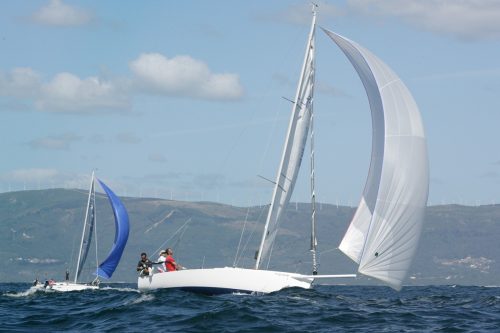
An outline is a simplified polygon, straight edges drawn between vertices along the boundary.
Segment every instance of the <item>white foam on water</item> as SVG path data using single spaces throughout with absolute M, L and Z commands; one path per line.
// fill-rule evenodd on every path
M 118 288 L 106 286 L 106 287 L 99 288 L 99 290 L 111 290 L 125 292 L 132 292 L 139 293 L 141 292 L 137 289 L 129 288 Z
M 138 298 L 126 303 L 126 305 L 133 304 L 139 304 L 145 302 L 153 301 L 155 299 L 154 295 L 150 294 L 141 294 Z
M 9 292 L 3 294 L 4 296 L 13 297 L 27 297 L 33 295 L 38 292 L 45 292 L 49 291 L 43 288 L 35 287 L 30 287 L 28 290 L 20 292 L 13 293 L 9 293 Z

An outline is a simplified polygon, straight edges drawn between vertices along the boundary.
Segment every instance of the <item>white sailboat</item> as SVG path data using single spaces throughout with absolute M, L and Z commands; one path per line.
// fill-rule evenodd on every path
M 367 276 L 376 278 L 397 290 L 401 288 L 415 253 L 419 240 L 428 193 L 428 161 L 425 135 L 419 110 L 409 90 L 393 71 L 372 53 L 356 43 L 333 32 L 323 29 L 348 58 L 357 72 L 366 90 L 372 115 L 372 154 L 368 176 L 360 203 L 351 223 L 340 245 L 339 249 L 359 265 L 358 272 Z M 164 288 L 176 288 L 212 294 L 232 292 L 259 293 L 268 293 L 291 287 L 310 288 L 315 280 L 327 278 L 354 277 L 356 274 L 318 275 L 316 259 L 314 169 L 313 99 L 314 95 L 316 13 L 313 8 L 313 20 L 306 47 L 306 51 L 279 170 L 277 174 L 273 195 L 254 269 L 229 267 L 221 268 L 184 270 L 138 277 L 138 289 L 145 290 Z M 311 141 L 311 192 L 312 208 L 311 231 L 312 275 L 267 270 L 273 246 L 281 219 L 293 192 L 308 136 Z
M 99 288 L 100 278 L 110 279 L 119 262 L 128 239 L 129 231 L 129 219 L 125 207 L 116 195 L 103 182 L 96 178 L 93 171 L 91 178 L 91 183 L 89 192 L 85 217 L 74 279 L 73 281 L 69 281 L 69 272 L 66 273 L 66 281 L 60 282 L 49 280 L 44 283 L 39 282 L 35 287 L 48 289 L 58 291 L 78 291 Z M 112 248 L 108 256 L 103 262 L 99 263 L 97 256 L 97 242 L 96 209 L 95 190 L 96 180 L 105 192 L 108 198 L 114 214 L 115 222 L 115 240 Z M 94 274 L 96 277 L 91 283 L 84 283 L 78 282 L 89 253 L 93 236 L 94 238 L 96 257 L 96 270 Z

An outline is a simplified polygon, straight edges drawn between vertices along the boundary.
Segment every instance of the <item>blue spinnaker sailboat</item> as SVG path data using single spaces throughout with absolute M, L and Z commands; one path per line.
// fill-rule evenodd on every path
M 129 234 L 129 218 L 125 207 L 121 201 L 109 187 L 95 177 L 93 172 L 92 174 L 86 212 L 83 226 L 82 235 L 75 274 L 73 282 L 69 282 L 69 271 L 66 272 L 66 281 L 62 282 L 55 282 L 49 285 L 37 284 L 35 288 L 41 288 L 64 292 L 69 291 L 79 291 L 99 288 L 99 277 L 107 279 L 111 278 L 120 260 L 127 242 Z M 96 206 L 95 184 L 95 180 L 97 180 L 109 199 L 114 214 L 115 222 L 115 236 L 114 243 L 108 256 L 101 264 L 98 264 L 97 251 Z M 94 274 L 97 276 L 91 283 L 77 283 L 89 254 L 90 246 L 92 238 L 95 238 L 96 248 L 96 270 Z

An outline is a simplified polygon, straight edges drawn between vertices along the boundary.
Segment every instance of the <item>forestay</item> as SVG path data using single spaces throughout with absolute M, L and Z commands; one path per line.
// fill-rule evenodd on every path
M 370 168 L 361 201 L 350 225 L 339 247 L 345 254 L 359 264 L 359 272 L 382 280 L 395 289 L 400 289 L 415 253 L 421 231 L 428 194 L 428 161 L 425 135 L 422 122 L 418 108 L 412 96 L 404 84 L 392 70 L 374 55 L 359 45 L 337 34 L 323 29 L 326 33 L 342 50 L 355 68 L 366 90 L 372 115 L 372 151 Z

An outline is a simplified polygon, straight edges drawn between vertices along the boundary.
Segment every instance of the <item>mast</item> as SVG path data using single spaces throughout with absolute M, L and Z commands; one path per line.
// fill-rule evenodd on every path
M 84 240 L 87 223 L 89 210 L 91 202 L 92 194 L 94 187 L 94 171 L 92 171 L 91 180 L 87 205 L 83 228 L 81 241 L 78 258 L 77 263 L 77 267 L 75 273 L 74 283 L 77 283 L 77 279 L 79 274 L 80 262 L 81 257 L 83 249 Z
M 302 158 L 309 128 L 310 115 L 306 115 L 310 109 L 312 101 L 312 93 L 314 81 L 314 42 L 316 15 L 315 5 L 313 5 L 313 16 L 311 28 L 307 44 L 299 82 L 293 107 L 281 160 L 280 167 L 277 174 L 273 195 L 256 260 L 255 269 L 259 269 L 261 263 L 264 255 L 268 254 L 276 236 L 280 218 L 291 197 Z
M 310 176 L 311 190 L 311 246 L 310 250 L 312 255 L 312 274 L 317 276 L 317 267 L 316 250 L 317 246 L 316 229 L 316 205 L 315 182 L 315 161 L 314 138 L 314 123 L 313 100 L 313 96 L 311 93 L 311 97 L 310 118 L 310 150 L 311 148 L 310 157 L 310 164 L 311 172 Z
M 97 218 L 96 214 L 97 210 L 96 207 L 95 190 L 95 186 L 94 184 L 93 193 L 93 210 L 94 230 L 95 248 L 96 266 L 96 270 L 99 268 L 98 251 L 97 229 Z M 98 278 L 98 276 L 96 276 L 96 281 Z
M 313 104 L 314 90 L 312 90 L 310 96 L 309 95 L 311 105 L 310 106 L 310 151 L 310 165 L 311 199 L 311 246 L 310 250 L 312 255 L 312 274 L 317 276 L 317 267 L 316 250 L 317 246 L 316 229 L 316 205 L 315 182 L 315 161 L 314 138 L 314 111 Z M 316 16 L 316 9 L 318 5 L 312 2 L 312 9 L 314 17 Z M 314 82 L 315 71 L 315 67 L 314 58 L 313 59 L 313 70 L 311 75 L 313 76 L 312 81 Z M 311 47 L 315 48 L 315 44 L 312 44 Z

